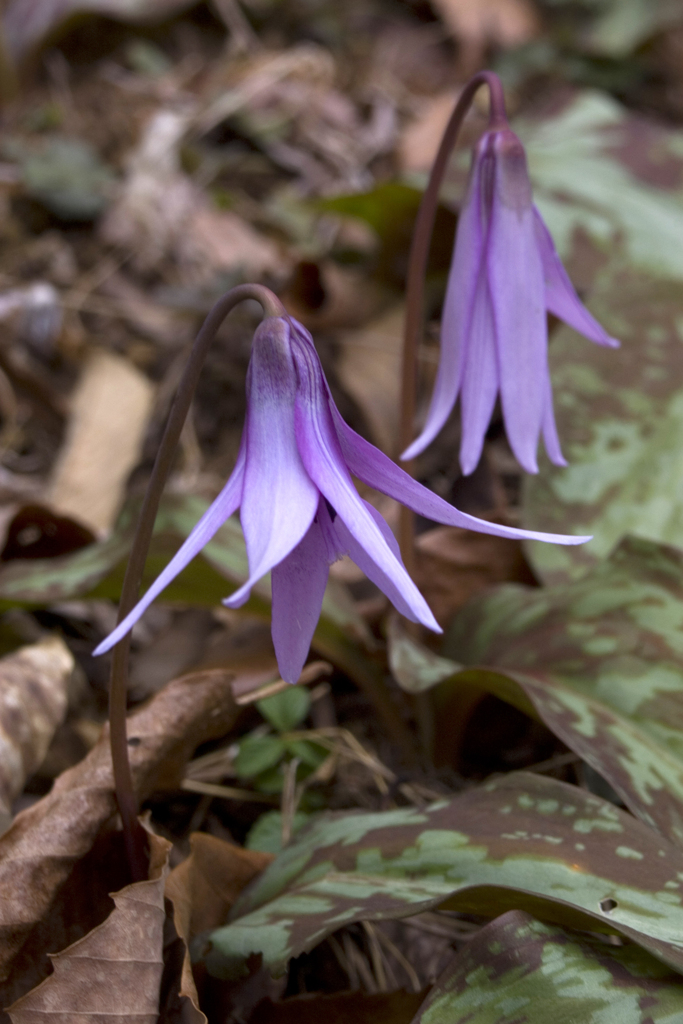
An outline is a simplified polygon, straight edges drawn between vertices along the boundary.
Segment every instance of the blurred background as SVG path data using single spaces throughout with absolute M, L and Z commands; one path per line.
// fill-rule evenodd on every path
M 623 349 L 604 351 L 553 323 L 551 355 L 559 430 L 571 467 L 522 481 L 496 413 L 478 470 L 462 479 L 457 465 L 457 414 L 418 462 L 418 478 L 464 511 L 527 527 L 596 534 L 586 549 L 533 548 L 419 521 L 417 580 L 444 628 L 467 600 L 494 582 L 551 583 L 573 580 L 629 533 L 683 546 L 683 5 L 675 0 L 359 0 L 8 0 L 2 6 L 0 176 L 0 648 L 4 653 L 57 629 L 71 648 L 87 684 L 25 799 L 30 800 L 90 748 L 104 715 L 109 661 L 88 654 L 112 626 L 133 519 L 188 350 L 203 317 L 221 293 L 244 280 L 265 282 L 313 333 L 338 404 L 351 425 L 392 456 L 396 454 L 403 291 L 413 221 L 440 136 L 464 81 L 483 66 L 496 69 L 504 83 L 513 125 L 526 145 L 536 200 L 581 296 Z M 218 604 L 246 568 L 238 526 L 228 524 L 215 547 L 188 569 L 134 630 L 131 702 L 136 703 L 191 666 L 250 665 L 252 686 L 273 674 L 265 583 L 241 617 Z M 153 578 L 223 484 L 234 463 L 245 410 L 244 380 L 258 308 L 245 303 L 223 326 L 209 356 L 162 511 L 147 576 Z M 444 185 L 430 259 L 425 336 L 420 352 L 420 416 L 424 411 L 438 361 L 439 317 L 471 146 L 486 125 L 487 99 L 478 95 Z M 474 728 L 458 769 L 477 777 L 551 756 L 535 728 L 488 707 L 481 736 Z M 332 568 L 336 622 L 376 652 L 387 602 L 346 559 Z M 373 734 L 373 703 L 358 691 L 347 648 L 320 640 L 313 656 L 328 657 L 336 674 L 336 719 Z M 231 830 L 242 835 L 257 813 L 234 806 Z M 395 527 L 398 513 L 391 500 L 364 491 Z M 370 737 L 379 750 L 400 742 L 400 731 Z M 357 804 L 353 779 L 335 805 Z

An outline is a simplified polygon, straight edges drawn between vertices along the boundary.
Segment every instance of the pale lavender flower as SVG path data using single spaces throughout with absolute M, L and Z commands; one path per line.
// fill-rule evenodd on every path
M 272 572 L 272 634 L 281 676 L 294 683 L 300 675 L 319 616 L 330 564 L 347 553 L 405 617 L 441 632 L 433 614 L 404 567 L 395 538 L 382 516 L 358 495 L 351 474 L 432 520 L 499 536 L 545 540 L 563 544 L 579 544 L 590 538 L 537 533 L 490 523 L 462 513 L 412 479 L 391 460 L 349 428 L 335 407 L 310 334 L 293 319 L 280 317 L 265 319 L 256 331 L 247 380 L 248 407 L 245 427 L 236 466 L 226 485 L 168 565 L 131 612 L 93 653 L 105 653 L 125 635 L 157 596 L 209 541 L 223 523 L 240 507 L 250 571 L 249 579 L 223 603 L 233 608 L 243 605 L 257 579 Z
M 558 465 L 565 465 L 555 424 L 547 355 L 547 310 L 594 342 L 615 348 L 619 343 L 610 337 L 579 300 L 554 247 L 552 238 L 533 202 L 523 145 L 509 127 L 500 125 L 485 132 L 475 151 L 465 199 L 461 210 L 442 318 L 440 363 L 424 430 L 401 457 L 408 460 L 421 452 L 440 431 L 460 395 L 462 428 L 460 462 L 464 474 L 472 473 L 480 460 L 485 434 L 499 393 L 509 443 L 519 463 L 529 472 L 537 472 L 536 452 L 541 432 L 551 461 Z

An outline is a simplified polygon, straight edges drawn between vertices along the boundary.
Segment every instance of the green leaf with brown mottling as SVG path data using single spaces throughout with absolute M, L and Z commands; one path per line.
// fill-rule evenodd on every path
M 220 974 L 238 973 L 248 956 L 256 952 L 271 971 L 282 973 L 289 959 L 314 946 L 328 935 L 349 922 L 408 916 L 436 906 L 494 916 L 511 909 L 522 909 L 544 919 L 595 931 L 612 931 L 625 935 L 683 974 L 683 852 L 626 813 L 587 792 L 555 780 L 516 772 L 424 809 L 405 808 L 378 813 L 358 812 L 323 815 L 303 830 L 234 906 L 230 924 L 211 934 L 210 969 Z
M 634 813 L 683 846 L 683 552 L 632 537 L 621 544 L 611 557 L 583 578 L 570 584 L 540 589 L 506 585 L 472 600 L 454 619 L 444 645 L 445 652 L 463 664 L 488 666 L 456 675 L 440 692 L 436 700 L 448 701 L 447 686 L 477 685 L 536 715 L 570 747 L 607 779 Z
M 571 1024 L 669 1024 L 683 1018 L 683 981 L 637 946 L 614 947 L 590 937 L 573 935 L 555 926 L 549 926 L 520 911 L 511 911 L 490 923 L 467 942 L 438 979 L 411 1024 L 531 1024 Z
M 532 542 L 528 548 L 535 570 L 549 583 L 577 577 L 605 555 L 628 533 L 683 547 L 683 318 L 683 283 L 656 279 L 623 265 L 612 265 L 598 275 L 589 306 L 607 330 L 623 341 L 618 351 L 588 344 L 569 328 L 562 325 L 553 336 L 549 354 L 558 428 L 569 467 L 551 467 L 544 455 L 539 474 L 524 480 L 523 525 L 536 530 L 594 535 L 587 545 L 560 547 Z
M 527 146 L 535 200 L 586 303 L 608 332 L 623 342 L 618 352 L 599 347 L 562 324 L 552 333 L 549 354 L 557 422 L 568 468 L 551 467 L 543 454 L 539 475 L 524 480 L 523 525 L 534 529 L 595 535 L 590 544 L 569 548 L 532 543 L 528 549 L 538 575 L 550 582 L 576 577 L 629 533 L 683 546 L 683 319 L 683 245 L 683 133 L 635 116 L 607 95 L 586 89 L 549 116 L 515 124 Z

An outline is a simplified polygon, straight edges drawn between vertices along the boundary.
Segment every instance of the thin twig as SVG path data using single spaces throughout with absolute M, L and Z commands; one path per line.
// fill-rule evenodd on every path
M 291 838 L 293 830 L 293 824 L 298 804 L 296 778 L 298 768 L 301 762 L 299 758 L 295 757 L 283 767 L 284 782 L 281 799 L 281 810 L 282 826 L 281 830 L 282 846 L 286 846 Z
M 186 778 L 181 783 L 181 788 L 186 791 L 198 793 L 208 796 L 246 802 L 264 803 L 277 806 L 279 802 L 278 797 L 245 789 L 211 783 L 199 780 Z

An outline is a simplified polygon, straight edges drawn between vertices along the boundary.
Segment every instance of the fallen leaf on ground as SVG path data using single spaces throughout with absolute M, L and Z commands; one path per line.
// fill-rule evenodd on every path
M 48 502 L 54 510 L 84 523 L 100 535 L 110 530 L 120 509 L 128 476 L 138 460 L 153 400 L 154 388 L 147 378 L 126 359 L 105 351 L 96 351 L 89 357 L 71 402 L 71 414 L 64 445 L 57 459 L 47 497 Z
M 472 597 L 491 585 L 501 582 L 519 582 L 533 585 L 535 580 L 525 560 L 521 545 L 518 541 L 481 534 L 454 527 L 440 526 L 421 534 L 416 540 L 416 581 L 440 625 L 447 626 L 455 613 Z
M 140 269 L 152 269 L 165 257 L 172 256 L 182 267 L 186 279 L 196 284 L 211 280 L 218 272 L 239 271 L 247 277 L 259 277 L 268 272 L 282 276 L 287 268 L 279 249 L 274 243 L 233 212 L 216 210 L 204 192 L 181 172 L 179 148 L 191 121 L 190 114 L 161 109 L 153 116 L 144 130 L 137 148 L 129 158 L 127 175 L 110 210 L 102 222 L 100 229 L 103 240 L 134 252 L 134 265 Z
M 171 871 L 166 883 L 166 895 L 174 903 L 176 927 L 181 935 L 187 939 L 225 923 L 229 911 L 244 887 L 274 859 L 271 854 L 248 850 L 205 833 L 197 832 L 190 836 L 191 855 Z
M 360 330 L 342 335 L 337 371 L 340 382 L 346 391 L 355 399 L 365 416 L 371 431 L 373 440 L 384 452 L 395 455 L 398 442 L 399 407 L 404 315 L 403 307 L 399 306 L 392 309 Z
M 450 90 L 436 96 L 425 99 L 416 118 L 407 124 L 400 137 L 398 148 L 398 157 L 401 168 L 406 172 L 429 171 L 436 156 L 442 137 L 458 96 L 455 91 Z
M 149 835 L 150 857 L 149 879 L 129 885 L 112 896 L 116 907 L 103 923 L 77 942 L 51 957 L 54 973 L 6 1010 L 14 1024 L 34 1024 L 39 1020 L 78 1020 L 79 1024 L 95 1024 L 114 1016 L 120 1024 L 156 1024 L 158 1017 L 160 985 L 163 971 L 164 905 L 164 886 L 171 843 L 155 835 Z
M 166 881 L 166 895 L 173 905 L 173 918 L 176 931 L 185 943 L 185 953 L 181 975 L 180 996 L 186 996 L 197 1008 L 198 1000 L 187 947 L 195 936 L 224 924 L 229 911 L 245 886 L 274 860 L 272 855 L 242 848 L 206 833 L 193 833 L 190 838 L 191 855 L 172 871 Z
M 11 828 L 0 839 L 0 887 L 4 895 L 0 905 L 0 1005 L 33 987 L 44 978 L 41 941 L 56 951 L 71 940 L 61 941 L 65 924 L 54 909 L 72 872 L 90 851 L 98 836 L 116 813 L 108 732 L 106 728 L 97 744 L 82 762 L 60 775 L 49 794 L 16 816 Z M 141 801 L 156 789 L 179 786 L 187 760 L 198 745 L 228 733 L 239 714 L 229 686 L 235 674 L 220 670 L 189 674 L 170 683 L 128 721 L 129 750 L 133 779 Z M 19 957 L 24 968 L 20 978 L 16 966 Z M 17 991 L 17 984 L 27 980 L 23 991 Z
M 509 48 L 519 46 L 533 38 L 538 30 L 538 19 L 533 6 L 526 0 L 433 0 L 433 4 L 446 26 L 455 38 L 474 49 L 481 51 L 489 43 L 500 47 Z
M 68 705 L 67 685 L 74 666 L 74 659 L 64 642 L 55 636 L 38 643 L 24 647 L 0 660 L 0 824 L 10 824 L 12 800 L 22 791 L 25 781 L 41 764 L 57 727 L 63 721 Z

